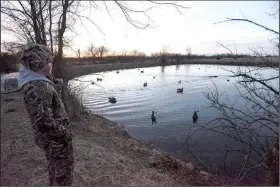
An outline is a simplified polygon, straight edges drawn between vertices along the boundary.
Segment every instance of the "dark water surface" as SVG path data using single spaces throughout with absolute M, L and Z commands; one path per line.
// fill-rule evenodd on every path
M 188 133 L 188 128 L 193 125 L 192 118 L 193 112 L 198 110 L 198 124 L 205 124 L 219 115 L 215 109 L 206 109 L 205 106 L 209 105 L 209 101 L 204 97 L 203 93 L 208 93 L 214 89 L 214 82 L 218 87 L 219 92 L 225 92 L 223 99 L 226 103 L 235 103 L 237 107 L 241 107 L 244 102 L 241 98 L 234 96 L 238 93 L 235 84 L 239 78 L 232 77 L 232 73 L 225 70 L 231 70 L 236 71 L 239 67 L 235 66 L 207 65 L 181 65 L 177 66 L 155 67 L 135 69 L 120 70 L 118 74 L 114 71 L 92 74 L 78 78 L 84 81 L 93 81 L 97 84 L 91 85 L 87 82 L 72 82 L 73 85 L 80 84 L 86 87 L 82 96 L 84 105 L 95 113 L 103 116 L 113 121 L 123 124 L 131 135 L 142 140 L 152 142 L 158 147 L 178 157 L 182 158 L 180 143 L 184 142 L 184 135 Z M 226 141 L 230 141 L 219 135 L 208 133 L 204 134 L 200 133 L 196 137 L 204 151 L 200 154 L 213 159 L 219 159 L 219 154 L 214 154 L 212 151 Z M 271 77 L 280 73 L 270 68 L 259 71 L 263 77 Z M 156 111 L 157 124 L 152 125 L 151 118 L 152 110 Z M 108 97 L 116 97 L 118 103 L 114 104 L 108 103 Z M 184 88 L 183 94 L 176 93 L 176 88 Z M 240 67 L 242 69 L 253 69 L 256 67 Z M 102 78 L 103 80 L 97 82 L 95 78 Z M 147 87 L 143 87 L 144 81 L 147 81 Z M 212 163 L 210 158 L 207 163 Z M 139 72 L 144 69 L 144 73 Z M 181 83 L 177 82 L 181 80 Z

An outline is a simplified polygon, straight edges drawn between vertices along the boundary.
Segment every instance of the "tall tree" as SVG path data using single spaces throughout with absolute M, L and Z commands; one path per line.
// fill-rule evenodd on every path
M 22 43 L 29 42 L 35 42 L 49 46 L 55 57 L 55 67 L 57 76 L 63 77 L 63 63 L 62 59 L 63 55 L 63 49 L 70 45 L 70 38 L 65 36 L 65 33 L 68 32 L 73 34 L 75 30 L 74 26 L 76 22 L 79 22 L 85 26 L 84 22 L 87 21 L 97 27 L 102 33 L 102 31 L 94 21 L 93 19 L 83 15 L 82 12 L 86 9 L 93 9 L 97 10 L 104 6 L 110 16 L 110 13 L 107 6 L 108 2 L 106 1 L 88 1 L 86 2 L 70 0 L 60 0 L 56 1 L 48 0 L 34 0 L 24 1 L 16 0 L 18 1 L 7 0 L 5 1 L 1 1 L 1 15 L 2 28 L 14 34 Z M 114 1 L 115 5 L 122 13 L 130 24 L 139 29 L 144 29 L 150 26 L 150 18 L 148 14 L 156 5 L 161 5 L 172 6 L 181 13 L 180 9 L 187 9 L 188 7 L 181 6 L 175 2 L 168 2 L 148 1 L 142 3 L 147 3 L 147 8 L 132 8 L 133 1 L 129 3 L 120 1 Z M 145 21 L 134 19 L 134 15 L 142 15 L 149 19 Z M 99 54 L 103 55 L 106 50 L 102 50 L 105 48 L 100 48 Z

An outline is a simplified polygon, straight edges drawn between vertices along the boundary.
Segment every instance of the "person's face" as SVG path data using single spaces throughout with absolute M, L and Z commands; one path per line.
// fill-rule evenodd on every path
M 39 74 L 40 73 L 45 76 L 47 76 L 51 75 L 52 71 L 52 68 L 53 64 L 52 63 L 48 63 L 48 64 L 43 67 L 43 68 L 39 70 Z

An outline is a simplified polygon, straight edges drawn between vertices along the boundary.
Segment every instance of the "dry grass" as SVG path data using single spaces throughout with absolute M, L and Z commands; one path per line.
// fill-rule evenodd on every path
M 81 114 L 80 119 L 72 121 L 73 142 L 75 163 L 74 178 L 74 185 L 111 185 L 146 186 L 209 185 L 223 185 L 222 181 L 208 174 L 194 170 L 192 165 L 176 159 L 161 151 L 156 149 L 150 144 L 142 142 L 130 136 L 123 128 L 123 127 L 100 116 L 89 114 Z M 26 111 L 22 102 L 22 92 L 16 92 L 9 94 L 1 95 L 1 104 L 2 102 L 1 112 L 1 185 L 48 185 L 48 180 L 47 163 L 43 152 L 38 148 L 33 140 L 33 132 Z M 15 112 L 6 113 L 4 112 L 11 108 L 17 108 Z M 12 100 L 9 102 L 3 102 L 7 99 Z

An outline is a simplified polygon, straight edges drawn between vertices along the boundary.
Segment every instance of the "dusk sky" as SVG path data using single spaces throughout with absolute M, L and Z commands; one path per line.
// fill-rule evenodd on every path
M 125 49 L 129 51 L 136 50 L 149 54 L 160 51 L 163 45 L 169 45 L 170 52 L 179 53 L 186 53 L 186 48 L 190 46 L 193 54 L 215 54 L 229 52 L 225 49 L 216 43 L 219 42 L 225 45 L 235 51 L 234 42 L 238 53 L 250 53 L 249 47 L 261 47 L 270 54 L 279 54 L 273 48 L 267 39 L 275 39 L 277 35 L 249 23 L 243 22 L 229 22 L 217 24 L 212 23 L 221 21 L 227 18 L 247 18 L 274 30 L 279 31 L 279 13 L 275 18 L 266 14 L 275 12 L 279 7 L 279 2 L 275 1 L 211 1 L 191 1 L 179 2 L 180 5 L 191 7 L 189 10 L 183 10 L 185 15 L 180 15 L 174 8 L 166 6 L 161 6 L 150 11 L 149 15 L 153 20 L 152 24 L 156 28 L 148 28 L 144 30 L 137 29 L 128 23 L 118 7 L 114 5 L 113 1 L 108 1 L 107 5 L 113 19 L 108 14 L 101 1 L 99 10 L 94 10 L 89 16 L 103 31 L 105 36 L 93 25 L 89 22 L 85 21 L 87 29 L 79 24 L 75 25 L 77 34 L 73 42 L 72 49 L 77 50 L 80 48 L 82 52 L 86 50 L 91 43 L 97 46 L 103 45 L 114 51 L 121 53 Z M 13 39 L 6 33 L 2 32 L 2 41 Z M 128 2 L 126 3 L 141 8 L 140 2 Z M 69 49 L 67 53 L 72 56 L 73 52 Z M 145 17 L 139 17 L 139 20 L 145 20 Z M 85 10 L 84 15 L 88 16 Z

